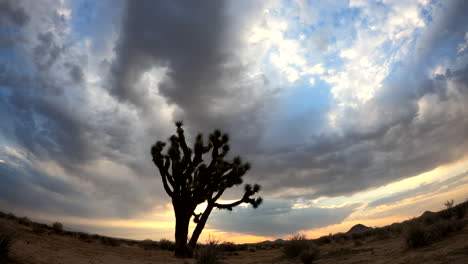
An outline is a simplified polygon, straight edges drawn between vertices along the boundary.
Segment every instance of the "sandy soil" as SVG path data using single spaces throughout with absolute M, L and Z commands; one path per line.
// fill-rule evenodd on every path
M 101 264 L 109 263 L 116 264 L 130 263 L 147 264 L 194 263 L 192 259 L 186 260 L 174 258 L 172 252 L 159 250 L 144 250 L 137 246 L 119 247 L 106 246 L 97 241 L 87 243 L 76 238 L 54 234 L 34 234 L 30 228 L 5 219 L 0 219 L 0 224 L 16 231 L 17 239 L 11 249 L 10 255 L 13 263 L 24 264 Z M 437 263 L 464 264 L 468 263 L 468 226 L 458 233 L 422 249 L 407 249 L 403 236 L 379 240 L 372 237 L 362 241 L 360 245 L 356 246 L 354 241 L 350 241 L 343 244 L 331 243 L 320 247 L 320 258 L 313 263 L 344 263 L 348 264 L 357 263 L 422 263 L 426 264 Z M 300 260 L 282 258 L 282 249 L 259 250 L 252 252 L 244 251 L 224 255 L 222 261 L 229 264 L 279 263 L 283 264 L 290 263 L 300 263 Z

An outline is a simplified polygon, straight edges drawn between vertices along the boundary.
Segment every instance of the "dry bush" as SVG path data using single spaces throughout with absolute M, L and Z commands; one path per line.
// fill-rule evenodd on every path
M 154 250 L 159 249 L 159 246 L 157 242 L 150 239 L 145 239 L 139 243 L 139 246 L 145 250 Z
M 452 220 L 442 220 L 429 227 L 427 231 L 428 241 L 429 243 L 444 239 L 444 238 L 448 237 L 451 233 L 458 231 L 460 231 L 466 224 L 464 221 L 456 219 Z
M 227 252 L 234 252 L 239 250 L 239 246 L 232 242 L 223 242 L 223 243 L 219 245 L 219 247 L 222 251 Z
M 160 249 L 171 251 L 174 251 L 175 249 L 175 243 L 167 239 L 163 238 L 164 239 L 160 239 L 159 244 L 158 242 Z
M 9 251 L 15 240 L 16 236 L 16 234 L 12 231 L 0 226 L 0 262 L 4 263 L 1 261 L 7 259 L 8 259 L 8 255 Z
M 378 240 L 382 240 L 390 238 L 390 228 L 386 227 L 382 227 L 380 228 L 374 228 L 373 230 L 373 234 Z
M 77 235 L 78 235 L 78 239 L 79 239 L 87 243 L 91 243 L 93 240 L 92 241 L 92 236 L 89 234 L 88 233 L 78 232 Z
M 354 232 L 356 233 L 351 233 L 351 238 L 354 240 L 362 239 L 364 236 L 363 232 Z
M 289 258 L 293 258 L 298 257 L 301 253 L 306 251 L 314 247 L 314 244 L 309 240 L 307 238 L 304 234 L 296 234 L 291 237 L 285 244 L 283 250 L 284 255 Z
M 196 259 L 195 263 L 198 264 L 217 264 L 221 263 L 220 258 L 220 253 L 218 248 L 216 245 L 212 245 L 208 244 L 210 245 L 203 246 L 198 249 L 195 255 L 195 259 Z
M 116 238 L 105 237 L 101 237 L 101 243 L 107 246 L 109 246 L 116 247 L 120 245 L 120 244 L 119 240 L 115 239 Z
M 32 226 L 33 223 L 29 218 L 25 217 L 20 217 L 22 218 L 18 218 L 18 223 L 28 227 Z
M 36 234 L 42 234 L 46 232 L 47 230 L 47 225 L 44 224 L 34 223 L 32 225 L 32 232 Z
M 314 241 L 317 245 L 321 245 L 328 244 L 332 242 L 332 239 L 330 235 L 326 235 L 328 236 L 323 236 L 319 238 L 314 240 Z
M 337 233 L 332 236 L 333 241 L 337 242 L 335 243 L 343 244 L 347 241 L 350 240 L 350 236 L 346 234 L 342 233 Z
M 412 248 L 416 248 L 428 245 L 429 244 L 428 237 L 426 231 L 420 224 L 414 223 L 408 227 L 408 228 L 406 236 L 406 242 L 407 246 Z
M 460 204 L 455 207 L 454 208 L 454 214 L 456 219 L 462 219 L 466 215 L 467 207 L 468 203 L 462 203 L 464 204 Z
M 63 224 L 59 222 L 56 222 L 52 224 L 52 229 L 53 227 L 54 232 L 58 233 L 62 233 L 63 229 Z
M 313 246 L 309 246 L 309 248 L 301 252 L 299 256 L 301 261 L 305 264 L 309 264 L 313 263 L 314 260 L 318 259 L 319 255 L 319 249 Z
M 199 247 L 195 255 L 195 259 L 196 259 L 195 263 L 198 264 L 217 264 L 221 263 L 220 258 L 219 243 L 219 239 L 214 236 L 213 237 L 210 233 L 206 242 L 206 245 L 204 246 Z

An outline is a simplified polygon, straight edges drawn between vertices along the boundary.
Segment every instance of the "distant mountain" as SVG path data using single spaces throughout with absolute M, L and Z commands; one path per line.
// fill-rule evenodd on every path
M 346 233 L 353 233 L 362 232 L 373 229 L 371 228 L 361 224 L 358 224 L 354 226 Z
M 279 243 L 283 243 L 286 241 L 282 239 L 277 239 L 273 241 L 268 240 L 257 243 L 254 244 L 268 244 Z

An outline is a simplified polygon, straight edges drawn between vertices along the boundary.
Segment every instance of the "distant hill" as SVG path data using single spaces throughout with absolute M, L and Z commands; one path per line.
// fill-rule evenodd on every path
M 256 244 L 269 244 L 278 243 L 282 243 L 286 241 L 282 239 L 277 239 L 273 241 L 268 240 L 257 243 L 253 243 Z
M 351 233 L 363 232 L 368 230 L 372 230 L 372 228 L 361 224 L 358 224 L 354 226 L 348 231 L 347 232 L 348 234 Z

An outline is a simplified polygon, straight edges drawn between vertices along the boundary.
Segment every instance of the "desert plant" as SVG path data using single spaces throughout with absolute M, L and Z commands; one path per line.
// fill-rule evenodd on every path
M 467 209 L 465 205 L 466 204 L 461 204 L 457 206 L 454 209 L 455 213 L 454 211 L 455 216 L 457 219 L 461 219 L 465 216 Z
M 171 241 L 167 239 L 163 238 L 162 240 L 161 238 L 158 244 L 161 249 L 170 251 L 174 251 L 175 247 L 175 246 L 174 242 Z
M 233 252 L 238 251 L 238 247 L 235 243 L 231 242 L 223 242 L 223 243 L 219 245 L 219 246 L 222 251 L 229 252 Z
M 92 237 L 91 235 L 87 233 L 79 232 L 78 234 L 78 238 L 83 241 L 89 243 L 93 242 L 92 241 Z
M 215 130 L 209 137 L 209 144 L 205 146 L 201 133 L 196 137 L 193 149 L 187 146 L 181 122 L 176 122 L 177 133 L 169 138 L 170 146 L 166 154 L 161 153 L 166 145 L 163 141 L 157 141 L 151 148 L 152 160 L 159 170 L 166 193 L 171 197 L 176 219 L 175 228 L 175 257 L 191 257 L 191 248 L 195 247 L 209 216 L 214 208 L 232 210 L 232 208 L 243 203 L 251 203 L 255 209 L 261 204 L 262 198 L 252 198 L 260 189 L 260 185 L 246 185 L 244 194 L 240 200 L 227 204 L 220 204 L 216 201 L 221 197 L 225 190 L 243 183 L 242 178 L 250 168 L 250 164 L 242 162 L 241 158 L 237 157 L 230 161 L 224 160 L 230 149 L 228 144 L 229 138 L 227 134 L 222 134 L 219 130 Z M 193 215 L 196 225 L 189 243 L 187 244 L 189 222 Z M 207 201 L 207 207 L 203 213 L 196 214 L 195 210 L 198 205 Z M 205 164 L 202 156 L 211 151 L 210 162 Z
M 29 218 L 25 217 L 22 217 L 18 219 L 18 223 L 28 227 L 32 226 L 32 222 Z
M 398 234 L 401 234 L 403 231 L 403 225 L 400 223 L 394 223 L 389 226 L 389 228 L 390 232 Z
M 414 223 L 408 227 L 406 238 L 406 242 L 408 247 L 416 248 L 428 245 L 428 237 L 426 232 L 423 227 L 420 224 Z
M 357 240 L 363 238 L 364 236 L 363 232 L 354 232 L 356 233 L 351 233 L 351 237 L 353 240 Z
M 427 231 L 428 243 L 431 243 L 440 240 L 447 237 L 452 233 L 460 230 L 465 226 L 465 222 L 461 220 L 454 219 L 452 220 L 442 220 L 429 227 Z
M 53 230 L 57 233 L 61 233 L 63 231 L 63 227 L 62 223 L 58 222 L 56 222 L 52 224 L 52 226 Z
M 32 226 L 32 232 L 37 234 L 41 234 L 45 232 L 45 230 L 41 225 L 37 224 L 34 223 Z
M 318 245 L 328 244 L 332 242 L 331 236 L 329 235 L 325 236 L 323 236 L 315 240 L 315 243 Z
M 379 240 L 382 240 L 390 238 L 390 228 L 386 227 L 383 227 L 379 228 L 375 228 L 371 231 L 373 231 L 373 235 Z
M 15 240 L 16 235 L 12 231 L 0 226 L 0 262 L 7 259 L 8 257 L 9 251 L 11 247 Z
M 338 233 L 332 236 L 332 237 L 335 242 L 341 244 L 345 243 L 348 240 L 350 240 L 350 235 L 343 233 Z
M 205 245 L 207 246 L 200 247 L 196 254 L 195 261 L 196 264 L 217 264 L 221 263 L 220 260 L 220 255 L 219 250 L 216 245 Z
M 117 239 L 108 237 L 101 237 L 101 243 L 107 246 L 109 246 L 116 247 L 120 245 L 119 241 Z
M 284 255 L 289 258 L 291 258 L 298 257 L 301 253 L 302 252 L 308 249 L 311 247 L 311 243 L 304 234 L 296 234 L 291 237 L 285 244 L 283 250 Z
M 452 198 L 452 200 L 448 200 L 443 204 L 448 208 L 446 209 L 451 209 L 454 205 L 454 201 Z
M 157 242 L 150 239 L 145 239 L 139 243 L 139 246 L 145 250 L 154 250 L 159 248 L 159 246 Z
M 299 256 L 301 261 L 305 264 L 309 264 L 313 263 L 313 261 L 317 259 L 319 255 L 319 251 L 318 248 L 311 246 L 307 249 L 302 251 Z

